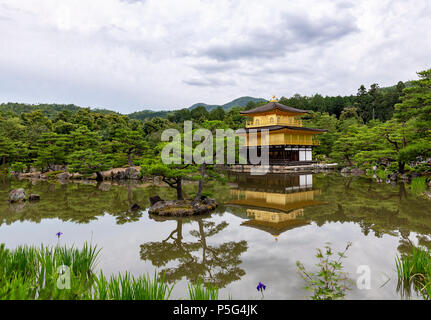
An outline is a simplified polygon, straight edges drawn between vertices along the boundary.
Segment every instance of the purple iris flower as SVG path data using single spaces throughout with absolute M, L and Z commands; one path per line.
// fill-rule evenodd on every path
M 257 290 L 262 292 L 262 291 L 266 289 L 266 286 L 262 283 L 260 281 L 257 287 Z
M 56 232 L 56 235 L 59 239 L 60 237 L 63 233 L 62 232 L 58 232 L 57 234 Z

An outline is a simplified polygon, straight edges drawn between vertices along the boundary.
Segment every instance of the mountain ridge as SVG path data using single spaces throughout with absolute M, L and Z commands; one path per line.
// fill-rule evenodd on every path
M 249 96 L 243 96 L 233 100 L 222 105 L 210 105 L 202 102 L 194 104 L 187 109 L 192 110 L 195 108 L 199 106 L 204 106 L 209 112 L 214 109 L 221 107 L 226 111 L 230 110 L 233 107 L 238 106 L 243 107 L 245 106 L 251 101 L 255 103 L 266 101 L 268 101 L 262 98 L 257 98 Z

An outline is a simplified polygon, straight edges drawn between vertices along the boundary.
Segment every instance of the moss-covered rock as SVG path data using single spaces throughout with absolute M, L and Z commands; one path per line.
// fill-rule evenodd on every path
M 198 215 L 208 213 L 215 209 L 217 207 L 217 203 L 212 199 L 206 198 L 206 199 L 196 202 L 189 200 L 164 200 L 155 202 L 149 209 L 149 213 L 161 216 L 178 216 L 176 217 Z

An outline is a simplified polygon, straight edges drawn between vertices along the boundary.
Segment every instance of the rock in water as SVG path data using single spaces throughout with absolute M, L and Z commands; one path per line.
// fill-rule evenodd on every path
M 150 206 L 152 206 L 156 203 L 160 201 L 163 201 L 163 199 L 162 199 L 157 195 L 150 197 Z
M 365 174 L 365 171 L 359 168 L 355 168 L 351 170 L 352 175 L 359 176 Z
M 136 180 L 138 180 L 140 176 L 140 171 L 138 169 L 131 167 L 130 167 L 125 170 L 125 175 L 127 179 Z
M 67 172 L 64 172 L 59 174 L 58 173 L 57 178 L 61 180 L 65 180 L 69 179 L 71 175 Z
M 9 202 L 13 203 L 18 202 L 25 201 L 26 195 L 25 190 L 22 188 L 18 189 L 16 189 L 11 191 L 9 195 Z
M 30 202 L 35 201 L 39 201 L 40 199 L 40 195 L 36 194 L 32 194 L 29 196 L 29 200 Z
M 110 183 L 106 183 L 104 182 L 102 183 L 98 186 L 99 190 L 104 191 L 105 191 L 105 192 L 110 190 L 111 189 L 111 185 Z
M 135 203 L 136 204 L 132 204 L 130 207 L 130 211 L 136 211 L 141 209 L 139 205 Z

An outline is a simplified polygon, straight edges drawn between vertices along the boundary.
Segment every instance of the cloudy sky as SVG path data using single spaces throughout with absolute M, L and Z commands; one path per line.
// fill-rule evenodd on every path
M 416 72 L 431 67 L 431 0 L 329 1 L 325 0 L 307 1 L 256 1 L 252 0 L 238 1 L 87 0 L 0 0 L 0 102 L 51 103 L 73 103 L 81 106 L 102 107 L 126 113 L 149 108 L 156 110 L 187 107 L 196 102 L 223 104 L 235 98 L 246 95 L 268 99 L 274 94 L 278 96 L 290 96 L 296 93 L 307 95 L 318 93 L 325 95 L 355 94 L 359 86 L 377 83 L 381 86 L 392 85 L 401 80 L 416 79 Z

